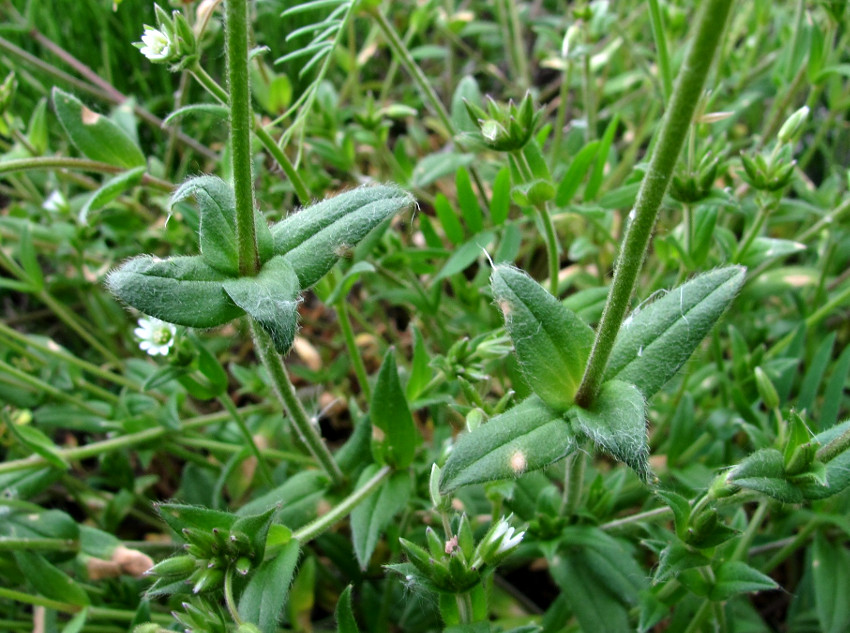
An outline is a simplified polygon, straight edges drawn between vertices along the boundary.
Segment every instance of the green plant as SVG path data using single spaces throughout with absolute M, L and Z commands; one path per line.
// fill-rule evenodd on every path
M 848 467 L 848 287 L 846 134 L 840 124 L 848 105 L 845 3 L 708 0 L 695 9 L 673 2 L 516 3 L 246 2 L 78 2 L 74 20 L 62 21 L 46 3 L 2 2 L 0 122 L 0 297 L 5 307 L 0 336 L 0 630 L 270 633 L 280 630 L 510 632 L 846 630 Z

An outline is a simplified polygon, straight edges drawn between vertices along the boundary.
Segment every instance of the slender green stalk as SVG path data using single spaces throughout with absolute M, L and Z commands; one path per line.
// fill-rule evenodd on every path
M 236 204 L 236 243 L 240 275 L 245 276 L 255 276 L 260 268 L 255 226 L 251 140 L 253 121 L 249 83 L 248 50 L 248 0 L 226 0 L 226 33 L 227 71 L 230 99 L 230 130 L 233 182 Z
M 382 482 L 393 472 L 391 466 L 383 466 L 379 471 L 361 487 L 354 491 L 340 503 L 328 512 L 307 525 L 294 532 L 293 537 L 303 545 L 314 539 L 336 523 L 344 518 L 358 505 L 376 491 Z
M 819 461 L 826 463 L 831 461 L 850 448 L 850 429 L 847 429 L 840 435 L 829 442 L 818 450 L 816 456 Z
M 82 607 L 70 604 L 35 595 L 0 587 L 0 598 L 3 598 L 36 606 L 41 606 L 48 609 L 52 609 L 66 613 L 76 613 L 80 611 Z
M 803 545 L 808 539 L 811 534 L 818 528 L 821 523 L 817 518 L 804 525 L 790 542 L 781 547 L 761 568 L 764 573 L 770 573 Z
M 34 551 L 51 551 L 74 552 L 78 551 L 80 546 L 79 541 L 70 539 L 48 538 L 30 538 L 0 537 L 0 551 L 19 551 L 23 550 Z
M 668 520 L 674 516 L 671 507 L 665 506 L 655 509 L 639 513 L 605 523 L 599 526 L 599 529 L 606 531 L 615 530 L 633 525 L 637 523 L 663 521 Z
M 474 622 L 474 617 L 472 600 L 470 592 L 464 592 L 462 593 L 456 594 L 456 600 L 460 622 L 463 624 L 469 624 Z
M 312 198 L 308 189 L 292 163 L 277 143 L 263 126 L 260 118 L 254 116 L 254 131 L 258 138 L 266 149 L 272 156 L 284 172 L 292 184 L 296 194 L 302 204 L 308 204 Z M 228 104 L 230 95 L 197 63 L 192 70 L 192 74 L 207 91 L 223 104 Z
M 300 437 L 320 466 L 336 485 L 343 482 L 345 478 L 316 427 L 311 422 L 289 378 L 280 356 L 275 349 L 271 338 L 260 326 L 252 322 L 251 326 L 257 353 L 269 372 L 275 392 Z
M 737 561 L 746 560 L 746 556 L 749 549 L 767 512 L 768 504 L 768 500 L 762 500 L 757 507 L 751 518 L 745 531 L 738 541 L 730 559 L 729 560 Z
M 572 516 L 577 512 L 581 504 L 586 460 L 586 456 L 583 450 L 580 448 L 570 456 L 566 475 L 565 488 L 564 511 L 567 516 Z
M 68 461 L 80 460 L 105 454 L 114 451 L 146 444 L 150 442 L 167 436 L 172 433 L 177 434 L 181 432 L 209 425 L 227 421 L 230 417 L 229 412 L 217 412 L 217 413 L 201 416 L 184 421 L 178 430 L 172 430 L 162 426 L 158 426 L 122 436 L 95 442 L 82 446 L 56 450 L 55 454 L 63 460 Z M 45 458 L 39 455 L 33 455 L 26 458 L 14 460 L 8 460 L 0 463 L 0 475 L 25 470 L 46 467 L 50 465 Z M 266 411 L 267 407 L 263 405 L 252 405 L 241 410 L 243 415 L 260 411 Z
M 105 173 L 120 173 L 127 170 L 122 167 L 88 159 L 53 156 L 37 157 L 11 160 L 0 163 L 0 174 L 21 171 L 68 169 Z M 141 183 L 167 193 L 173 192 L 174 186 L 170 183 L 144 173 Z
M 672 92 L 672 73 L 667 46 L 666 36 L 662 17 L 658 0 L 649 0 L 650 15 L 653 34 L 656 46 L 659 73 L 661 78 L 663 95 L 665 102 L 669 101 Z
M 748 251 L 754 241 L 760 232 L 765 222 L 774 209 L 778 206 L 779 200 L 778 196 L 774 196 L 772 200 L 766 203 L 759 205 L 759 209 L 756 217 L 746 232 L 737 250 L 734 261 L 740 263 Z
M 233 420 L 235 421 L 250 449 L 257 461 L 264 480 L 270 486 L 273 482 L 271 472 L 266 461 L 233 401 L 230 395 L 226 393 L 217 398 L 220 402 L 230 414 Z
M 601 385 L 608 359 L 632 296 L 664 195 L 668 186 L 692 118 L 694 110 L 699 100 L 733 0 L 706 0 L 696 25 L 694 40 L 687 55 L 670 101 L 646 175 L 641 184 L 634 210 L 634 219 L 629 223 L 619 255 L 612 284 L 585 374 L 576 396 L 576 402 L 583 407 L 589 406 L 594 400 Z
M 583 62 L 583 96 L 586 124 L 586 131 L 585 142 L 589 144 L 596 136 L 597 118 L 596 103 L 594 91 L 594 81 L 591 66 L 591 60 L 589 34 L 589 26 L 585 24 L 584 35 L 585 33 L 585 43 L 587 50 L 584 55 Z
M 530 84 L 528 65 L 522 39 L 521 27 L 516 0 L 505 0 L 507 11 L 507 15 L 509 22 L 509 31 L 511 38 L 511 49 L 515 62 L 515 69 L 518 76 L 519 88 L 523 91 L 527 90 Z
M 241 626 L 243 622 L 238 613 L 234 596 L 233 587 L 233 575 L 234 571 L 232 567 L 227 569 L 225 574 L 224 585 L 224 597 L 226 606 L 231 617 L 237 626 Z
M 368 375 L 360 352 L 356 344 L 354 333 L 352 328 L 345 297 L 343 295 L 337 303 L 336 307 L 338 312 L 340 326 L 342 330 L 349 356 L 352 362 L 353 366 L 361 391 L 366 402 L 371 402 L 371 388 L 368 381 Z
M 181 445 L 193 448 L 205 450 L 214 453 L 232 454 L 239 453 L 243 447 L 229 442 L 220 441 L 199 437 L 185 437 L 183 438 L 175 438 L 175 441 Z M 265 459 L 274 459 L 298 464 L 313 465 L 314 461 L 311 457 L 298 453 L 268 448 L 259 450 Z

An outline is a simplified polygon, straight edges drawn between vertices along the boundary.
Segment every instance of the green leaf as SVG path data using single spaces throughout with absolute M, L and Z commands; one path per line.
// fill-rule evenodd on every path
M 47 98 L 41 98 L 36 105 L 31 114 L 27 134 L 28 141 L 35 151 L 35 155 L 43 155 L 47 153 L 49 140 L 47 118 Z
M 390 348 L 384 358 L 375 385 L 369 412 L 373 424 L 380 432 L 381 437 L 377 438 L 373 451 L 378 461 L 382 461 L 400 469 L 407 468 L 413 460 L 418 438 L 417 431 L 404 394 L 400 384 L 394 354 L 394 348 Z
M 230 110 L 227 106 L 216 104 L 191 104 L 180 108 L 170 113 L 163 121 L 162 126 L 171 125 L 176 119 L 195 114 L 210 115 L 215 118 L 222 119 L 227 119 Z
M 356 556 L 361 568 L 365 570 L 383 532 L 392 521 L 406 506 L 413 492 L 410 474 L 406 472 L 398 472 L 382 483 L 378 491 L 356 506 L 351 515 L 352 538 Z M 373 464 L 361 474 L 356 489 L 361 486 L 375 475 L 379 467 Z
M 507 218 L 509 213 L 511 201 L 510 192 L 511 186 L 510 171 L 508 167 L 503 167 L 498 173 L 494 181 L 493 186 L 490 204 L 490 213 L 493 224 L 497 226 L 503 224 Z
M 785 461 L 782 453 L 775 449 L 763 449 L 753 453 L 731 470 L 727 476 L 727 481 L 735 485 L 762 493 L 785 503 L 800 503 L 803 499 L 803 495 L 798 487 L 786 480 L 785 473 Z
M 649 453 L 646 425 L 644 397 L 634 385 L 617 380 L 604 383 L 597 397 L 590 408 L 586 409 L 576 406 L 571 411 L 575 416 L 576 427 L 602 449 L 632 467 L 643 481 L 648 481 L 650 474 L 648 459 Z
M 418 329 L 414 326 L 412 329 L 413 347 L 413 357 L 411 371 L 405 390 L 405 394 L 408 401 L 413 402 L 423 391 L 430 381 L 432 376 L 432 372 L 429 362 L 429 356 L 422 336 Z
M 240 516 L 257 513 L 270 508 L 279 509 L 276 521 L 292 525 L 300 522 L 299 518 L 313 515 L 327 487 L 328 479 L 321 471 L 313 470 L 305 470 L 296 473 L 291 476 L 281 485 L 253 499 L 240 508 L 237 513 Z
M 486 248 L 494 239 L 495 233 L 491 231 L 484 231 L 474 236 L 467 242 L 458 248 L 449 258 L 438 274 L 434 277 L 434 281 L 438 281 L 462 272 L 483 255 Z
M 507 265 L 499 265 L 494 268 L 491 278 L 493 296 L 505 319 L 506 327 L 513 342 L 522 371 L 535 393 L 549 406 L 562 412 L 572 405 L 575 392 L 581 380 L 594 337 L 592 329 L 535 281 L 522 271 Z
M 274 633 L 277 629 L 279 617 L 285 605 L 289 590 L 294 574 L 300 551 L 299 543 L 293 539 L 286 544 L 275 558 L 264 561 L 253 575 L 241 595 L 238 606 L 239 616 L 245 621 L 256 624 L 263 633 Z
M 222 285 L 223 289 L 234 302 L 260 324 L 270 335 L 278 352 L 285 355 L 292 346 L 297 328 L 298 313 L 297 308 L 300 290 L 297 276 L 289 262 L 282 256 L 276 256 L 267 262 L 256 276 L 226 280 Z
M 87 199 L 80 211 L 78 215 L 80 223 L 84 225 L 88 224 L 88 217 L 91 212 L 102 208 L 114 200 L 124 192 L 138 185 L 141 181 L 146 169 L 143 165 L 119 174 L 108 180 Z
M 709 594 L 710 599 L 716 601 L 724 601 L 738 594 L 775 589 L 779 586 L 773 579 L 741 561 L 726 561 L 715 571 L 715 582 Z
M 144 313 L 168 322 L 189 327 L 208 328 L 224 324 L 244 313 L 242 309 L 233 303 L 221 286 L 229 277 L 204 263 L 201 257 L 175 257 L 163 260 L 148 256 L 141 256 L 129 260 L 107 276 L 107 287 L 118 299 Z
M 447 238 L 455 245 L 462 243 L 464 238 L 464 230 L 451 203 L 444 194 L 438 193 L 435 198 L 434 203 L 434 208 L 438 218 Z
M 335 611 L 335 616 L 337 623 L 337 633 L 360 633 L 360 632 L 353 614 L 351 597 L 352 585 L 348 585 L 339 597 Z
M 193 529 L 204 532 L 208 532 L 215 528 L 227 531 L 231 528 L 237 517 L 232 514 L 199 506 L 171 503 L 159 504 L 155 507 L 162 518 L 176 534 L 181 535 L 183 529 Z
M 850 602 L 846 599 L 850 591 L 850 552 L 844 545 L 831 543 L 820 533 L 816 533 L 812 554 L 812 572 L 817 616 L 823 633 L 842 633 L 850 629 Z
M 825 466 L 825 473 L 826 485 L 813 481 L 809 482 L 801 481 L 796 486 L 801 490 L 806 499 L 811 500 L 823 499 L 838 493 L 850 487 L 850 450 L 846 450 L 832 459 Z M 829 429 L 817 435 L 812 441 L 824 446 L 850 429 L 850 419 Z
M 559 185 L 555 197 L 555 204 L 560 207 L 567 206 L 573 199 L 585 175 L 599 148 L 599 141 L 592 141 L 584 147 L 575 155 Z
M 595 199 L 603 180 L 606 164 L 615 133 L 618 127 L 619 121 L 619 115 L 615 115 L 606 128 L 596 155 L 596 161 L 585 189 L 584 194 L 584 200 L 589 201 Z
M 569 424 L 536 396 L 532 396 L 518 405 L 491 420 L 474 431 L 459 437 L 442 471 L 440 490 L 442 494 L 461 486 L 495 480 L 516 478 L 526 472 L 536 470 L 562 459 L 576 448 L 574 436 Z
M 746 251 L 740 261 L 741 264 L 749 268 L 754 267 L 766 261 L 783 258 L 796 253 L 806 250 L 806 245 L 795 241 L 775 238 L 756 237 Z
M 659 583 L 675 577 L 681 572 L 685 570 L 709 565 L 710 561 L 707 557 L 682 544 L 676 543 L 671 543 L 660 553 L 658 565 L 655 571 L 654 582 Z
M 239 274 L 238 256 L 236 234 L 236 203 L 233 189 L 218 177 L 206 175 L 191 179 L 183 183 L 173 194 L 170 201 L 171 206 L 190 197 L 195 197 L 200 213 L 199 237 L 201 254 L 205 263 L 227 275 L 234 276 Z
M 422 189 L 443 177 L 455 173 L 461 167 L 470 165 L 476 156 L 469 153 L 439 152 L 425 157 L 419 161 L 413 170 L 410 185 L 416 188 Z
M 481 106 L 483 102 L 482 96 L 477 82 L 474 77 L 470 75 L 466 75 L 459 81 L 452 97 L 451 106 L 451 119 L 456 131 L 468 133 L 478 133 L 478 123 L 471 118 L 464 104 L 464 100 L 476 105 Z
M 92 111 L 85 106 L 74 96 L 54 87 L 52 95 L 55 110 L 60 122 L 74 146 L 87 158 L 127 168 L 145 166 L 145 157 L 129 136 L 116 124 L 107 118 Z
M 827 367 L 831 359 L 832 351 L 836 337 L 836 332 L 831 332 L 819 345 L 807 369 L 800 388 L 796 404 L 799 410 L 804 410 L 811 411 Z
M 251 557 L 258 561 L 262 561 L 264 555 L 266 543 L 266 539 L 273 516 L 278 508 L 272 507 L 259 514 L 240 516 L 233 524 L 231 528 L 232 532 L 242 532 L 248 536 L 251 546 Z
M 456 179 L 457 199 L 467 226 L 472 234 L 480 232 L 483 228 L 483 215 L 471 183 L 469 173 L 465 167 L 461 167 L 457 172 Z
M 833 426 L 837 421 L 843 398 L 847 376 L 850 371 L 850 345 L 842 351 L 835 364 L 825 389 L 823 403 L 818 420 L 820 428 L 828 428 Z
M 377 226 L 400 211 L 415 204 L 415 200 L 411 195 L 397 187 L 381 185 L 362 187 L 344 193 L 311 206 L 286 218 L 271 228 L 275 254 L 284 255 L 297 273 L 301 289 L 307 289 L 328 273 L 339 257 L 347 252 Z
M 561 594 L 567 602 L 580 625 L 583 633 L 633 633 L 634 627 L 629 623 L 628 609 L 605 585 L 592 571 L 581 550 L 565 555 L 560 555 L 550 563 L 550 572 L 554 580 L 562 590 Z
M 50 438 L 37 428 L 27 425 L 20 425 L 12 423 L 5 426 L 16 438 L 20 442 L 35 453 L 41 456 L 56 469 L 63 470 L 67 470 L 69 465 L 62 456 L 58 454 L 58 448 Z
M 606 379 L 615 379 L 633 384 L 649 399 L 682 367 L 734 298 L 744 281 L 744 268 L 734 266 L 714 270 L 700 275 L 671 291 L 662 298 L 632 313 L 623 323 L 617 337 L 606 372 Z
M 88 595 L 75 581 L 62 571 L 47 561 L 43 556 L 27 551 L 15 551 L 14 556 L 20 570 L 27 579 L 40 594 L 50 599 L 75 605 L 84 606 L 90 603 Z
M 31 224 L 28 222 L 24 224 L 20 233 L 20 252 L 21 262 L 29 282 L 31 283 L 35 291 L 39 291 L 43 289 L 44 285 L 44 276 L 38 261 L 36 251 L 33 243 L 31 231 Z

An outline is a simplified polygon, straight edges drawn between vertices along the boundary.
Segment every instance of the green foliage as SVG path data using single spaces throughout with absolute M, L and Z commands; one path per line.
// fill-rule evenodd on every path
M 52 4 L 14 0 L 2 4 L 0 115 L 0 615 L 3 630 L 253 633 L 318 630 L 501 633 L 847 631 L 850 479 L 850 333 L 842 316 L 850 301 L 846 116 L 849 38 L 846 3 L 641 2 L 517 3 L 304 2 L 141 3 L 80 0 L 70 20 Z

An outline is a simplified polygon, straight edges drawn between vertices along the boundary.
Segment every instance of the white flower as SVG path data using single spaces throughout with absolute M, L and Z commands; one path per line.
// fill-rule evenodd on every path
M 171 58 L 174 52 L 174 45 L 166 33 L 152 27 L 145 25 L 145 31 L 141 37 L 143 46 L 140 47 L 140 52 L 152 62 L 166 62 Z
M 517 530 L 509 525 L 508 518 L 503 517 L 491 528 L 478 545 L 472 567 L 477 568 L 483 564 L 496 565 L 520 544 L 526 532 Z
M 140 339 L 139 345 L 140 349 L 152 356 L 161 355 L 167 355 L 175 341 L 176 335 L 176 326 L 154 318 L 143 317 L 139 319 L 138 323 L 139 327 L 134 330 L 135 335 Z
M 69 207 L 68 202 L 64 195 L 59 190 L 54 190 L 45 200 L 42 205 L 42 208 L 53 213 L 65 212 Z

